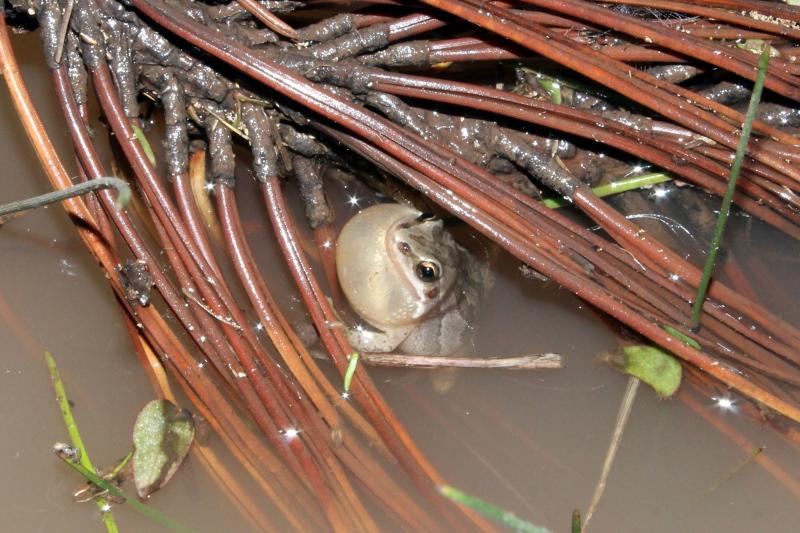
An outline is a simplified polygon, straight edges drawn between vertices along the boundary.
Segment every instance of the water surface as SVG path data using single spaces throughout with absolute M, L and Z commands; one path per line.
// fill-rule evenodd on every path
M 522 280 L 512 260 L 498 262 L 498 280 L 483 308 L 473 351 L 487 356 L 553 351 L 564 355 L 566 368 L 556 371 L 462 371 L 453 390 L 444 396 L 433 392 L 427 371 L 376 369 L 371 374 L 425 453 L 452 484 L 503 506 L 554 531 L 566 531 L 573 508 L 586 508 L 597 480 L 626 379 L 594 361 L 598 353 L 616 347 L 615 334 L 593 309 L 553 284 Z M 127 452 L 134 415 L 154 395 L 137 360 L 110 290 L 61 209 L 54 207 L 27 215 L 0 228 L 0 347 L 0 450 L 5 454 L 0 464 L 0 521 L 8 531 L 102 531 L 96 507 L 72 503 L 70 493 L 81 481 L 50 452 L 53 442 L 67 440 L 41 353 L 47 347 L 57 359 L 90 453 L 97 465 L 108 466 Z M 724 475 L 747 455 L 678 400 L 660 401 L 644 386 L 640 392 L 603 500 L 592 522 L 592 532 L 738 531 L 792 531 L 800 519 L 798 499 L 755 464 L 749 464 L 727 480 Z M 150 501 L 176 519 L 200 532 L 247 531 L 251 528 L 192 457 L 168 486 Z M 0 92 L 0 161 L 4 161 L 0 203 L 48 191 L 49 187 L 13 113 L 4 87 Z M 37 36 L 15 37 L 16 50 L 24 50 L 23 69 L 34 98 L 65 161 L 72 158 L 45 68 L 38 59 Z M 784 249 L 798 245 L 751 221 L 740 217 L 729 240 L 737 242 L 737 253 L 753 254 L 752 241 L 784 284 L 795 282 L 796 265 L 784 258 Z M 730 411 L 719 414 L 772 456 L 796 461 L 796 454 L 767 428 Z M 249 237 L 263 266 L 274 258 L 274 244 L 256 198 L 243 199 Z M 277 299 L 298 314 L 299 306 L 284 271 L 269 267 L 273 287 L 286 287 Z M 158 531 L 156 527 L 129 510 L 116 509 L 122 531 Z M 796 310 L 785 297 L 773 304 L 787 319 L 797 323 Z M 776 280 L 763 279 L 755 283 L 767 295 L 775 293 Z M 341 218 L 358 208 L 340 203 L 336 211 Z M 224 458 L 227 454 L 212 436 L 211 441 Z

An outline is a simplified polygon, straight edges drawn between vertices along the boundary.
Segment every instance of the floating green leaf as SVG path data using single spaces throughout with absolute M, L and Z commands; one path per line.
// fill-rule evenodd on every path
M 662 399 L 671 397 L 680 386 L 682 372 L 680 363 L 670 354 L 656 347 L 644 345 L 625 346 L 620 354 L 615 354 L 608 357 L 609 362 L 626 374 L 637 378 L 650 385 Z
M 438 487 L 440 493 L 457 503 L 467 506 L 509 528 L 526 533 L 550 533 L 548 529 L 540 527 L 518 517 L 512 512 L 502 509 L 474 496 L 468 494 L 460 490 L 448 485 L 442 485 Z
M 163 399 L 150 401 L 138 415 L 133 432 L 134 453 L 133 458 L 133 475 L 137 493 L 141 499 L 146 497 L 166 484 L 180 465 L 188 452 L 194 437 L 194 426 L 191 414 L 168 401 Z

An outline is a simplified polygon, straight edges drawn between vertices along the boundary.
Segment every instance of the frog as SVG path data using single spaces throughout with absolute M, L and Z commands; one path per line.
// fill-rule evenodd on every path
M 367 324 L 347 327 L 347 338 L 355 350 L 368 353 L 397 353 L 422 356 L 449 355 L 464 347 L 471 337 L 475 319 L 482 295 L 490 280 L 488 264 L 460 245 L 446 229 L 442 219 L 400 203 L 382 203 L 365 208 L 354 216 L 344 225 L 337 239 L 336 254 L 337 274 L 341 289 L 352 309 Z

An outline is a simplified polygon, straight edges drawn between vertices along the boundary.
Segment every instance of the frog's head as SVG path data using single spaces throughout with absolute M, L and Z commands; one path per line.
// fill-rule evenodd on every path
M 398 275 L 403 276 L 403 281 L 412 289 L 416 299 L 420 301 L 423 308 L 432 308 L 437 306 L 455 284 L 458 270 L 458 249 L 452 236 L 444 230 L 443 220 L 416 212 L 414 219 L 398 223 L 391 235 L 390 251 L 398 266 Z
M 410 326 L 435 311 L 454 286 L 458 277 L 459 257 L 458 248 L 452 236 L 444 230 L 442 221 L 400 204 L 380 204 L 363 210 L 349 221 L 341 231 L 337 244 L 337 270 L 342 290 L 355 311 L 369 323 L 381 328 Z

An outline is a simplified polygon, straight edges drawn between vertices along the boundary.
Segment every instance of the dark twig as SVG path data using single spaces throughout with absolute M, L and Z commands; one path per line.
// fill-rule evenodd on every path
M 67 188 L 50 192 L 27 199 L 11 202 L 0 206 L 0 224 L 11 214 L 38 208 L 92 192 L 112 188 L 117 191 L 116 206 L 117 210 L 123 210 L 130 200 L 131 196 L 130 188 L 126 182 L 117 178 L 105 177 L 77 184 Z

